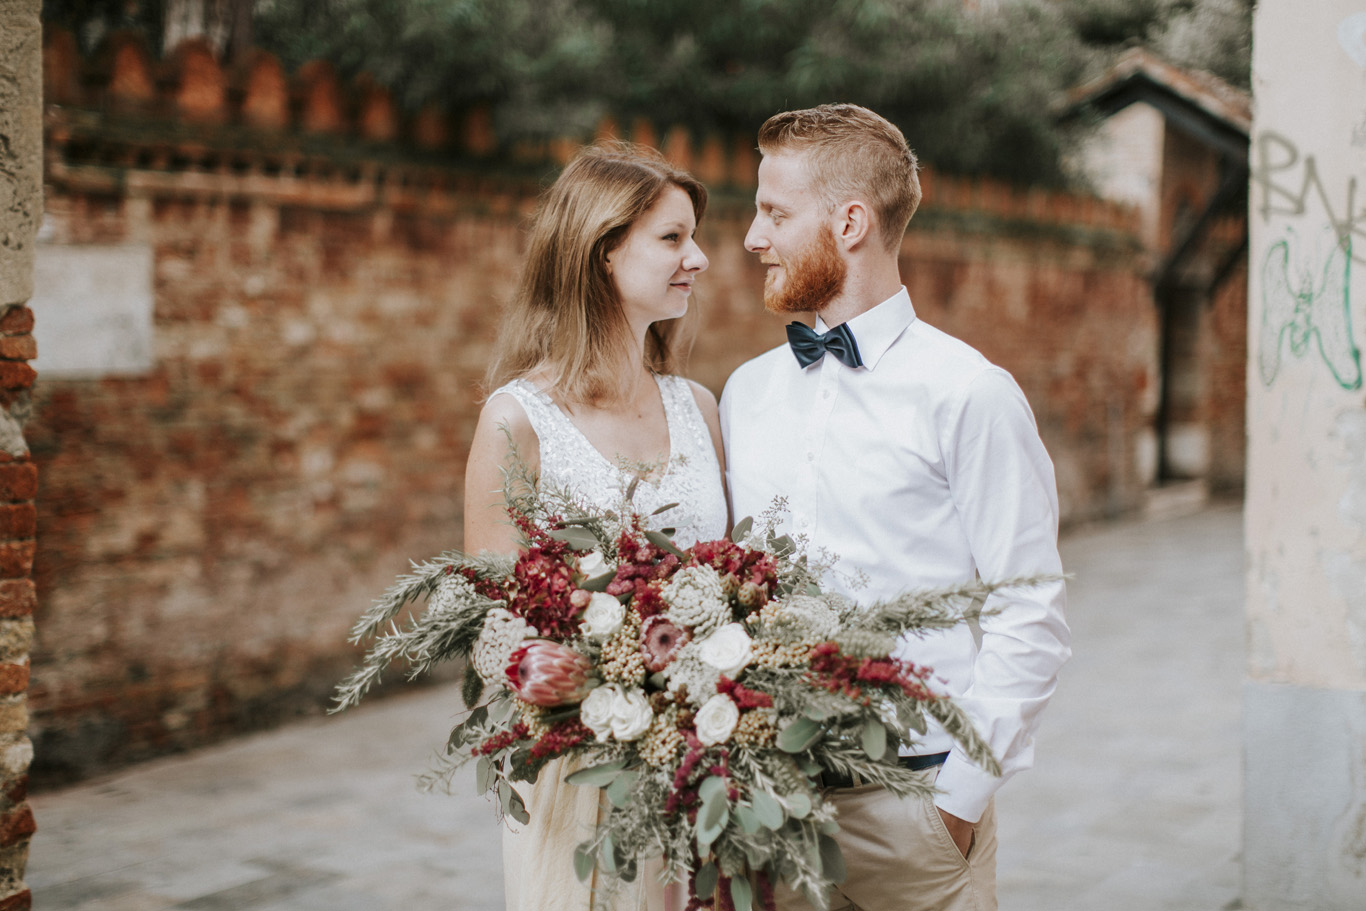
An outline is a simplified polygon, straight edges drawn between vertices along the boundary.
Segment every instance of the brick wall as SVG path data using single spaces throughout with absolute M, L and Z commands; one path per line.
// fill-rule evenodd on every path
M 151 256 L 151 326 L 147 366 L 89 375 L 43 375 L 28 435 L 40 468 L 37 630 L 31 691 L 37 776 L 55 782 L 158 753 L 187 748 L 318 708 L 355 656 L 344 640 L 352 620 L 410 559 L 460 543 L 463 462 L 478 410 L 478 389 L 501 300 L 509 293 L 521 253 L 523 216 L 574 140 L 501 149 L 481 112 L 452 121 L 431 111 L 403 118 L 373 85 L 340 85 L 324 66 L 285 75 L 268 56 L 226 75 L 198 44 L 155 62 L 133 38 L 117 36 L 96 60 L 80 62 L 68 35 L 47 36 L 47 250 L 79 257 L 82 250 L 137 248 Z M 1056 463 L 1066 520 L 1078 521 L 1136 506 L 1144 485 L 1136 465 L 1136 439 L 1151 426 L 1156 324 L 1128 211 L 1088 199 L 931 175 L 904 250 L 905 275 L 921 315 L 982 349 L 1021 380 Z M 781 320 L 764 314 L 759 298 L 763 272 L 741 244 L 752 210 L 755 153 L 748 138 L 702 137 L 640 123 L 601 130 L 655 143 L 706 179 L 716 195 L 698 236 L 712 263 L 696 292 L 704 323 L 689 373 L 718 392 L 735 365 L 782 340 Z
M 41 37 L 38 0 L 0 0 L 0 911 L 28 911 L 32 899 L 24 880 L 30 838 L 37 827 L 27 797 L 32 746 L 28 737 L 30 664 L 36 599 L 32 578 L 36 516 L 34 504 L 38 475 L 23 435 L 35 373 L 27 362 L 34 357 L 33 316 L 26 305 L 33 291 L 34 241 L 42 211 L 41 158 Z

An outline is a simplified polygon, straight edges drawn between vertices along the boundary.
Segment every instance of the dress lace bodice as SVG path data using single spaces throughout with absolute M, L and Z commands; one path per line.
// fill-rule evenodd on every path
M 642 479 L 636 484 L 631 507 L 643 517 L 669 502 L 680 505 L 646 521 L 651 527 L 674 527 L 674 539 L 680 547 L 724 536 L 727 512 L 718 461 L 708 429 L 687 380 L 676 376 L 657 376 L 669 431 L 670 453 L 663 474 L 652 480 Z M 620 508 L 627 490 L 641 472 L 602 455 L 545 392 L 539 390 L 523 378 L 504 384 L 492 394 L 511 394 L 524 410 L 539 440 L 540 482 L 569 488 L 584 504 L 606 510 Z

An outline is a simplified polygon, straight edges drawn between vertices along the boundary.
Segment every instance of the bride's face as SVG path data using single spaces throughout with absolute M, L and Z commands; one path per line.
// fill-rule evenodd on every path
M 685 313 L 696 276 L 707 268 L 709 262 L 692 237 L 697 225 L 691 199 L 682 188 L 669 187 L 660 197 L 631 227 L 622 242 L 607 258 L 608 266 L 628 320 L 635 326 L 644 327 L 656 321 L 680 317 Z

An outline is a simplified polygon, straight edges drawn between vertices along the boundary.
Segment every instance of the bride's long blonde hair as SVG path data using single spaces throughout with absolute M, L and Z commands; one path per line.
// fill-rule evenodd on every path
M 490 392 L 509 380 L 544 370 L 557 395 L 569 403 L 593 403 L 620 398 L 634 377 L 620 376 L 621 365 L 631 360 L 633 341 L 620 298 L 607 268 L 607 257 L 622 243 L 634 222 L 653 206 L 668 187 L 677 187 L 689 194 L 698 223 L 706 209 L 707 193 L 700 181 L 670 165 L 656 150 L 621 142 L 607 142 L 584 148 L 566 167 L 542 199 L 531 224 L 525 263 L 516 292 L 505 312 L 485 381 Z M 691 343 L 695 318 L 692 306 L 682 318 L 655 322 L 646 333 L 644 366 L 657 373 L 676 372 Z

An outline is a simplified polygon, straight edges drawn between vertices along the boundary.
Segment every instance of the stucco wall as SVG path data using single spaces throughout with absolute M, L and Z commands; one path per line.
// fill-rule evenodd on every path
M 1366 11 L 1354 0 L 1262 0 L 1255 23 L 1253 83 L 1257 109 L 1251 148 L 1247 537 L 1249 555 L 1245 902 L 1249 909 L 1360 909 L 1366 890 L 1366 403 L 1361 354 L 1366 338 L 1366 250 L 1360 225 L 1361 182 L 1366 173 Z

